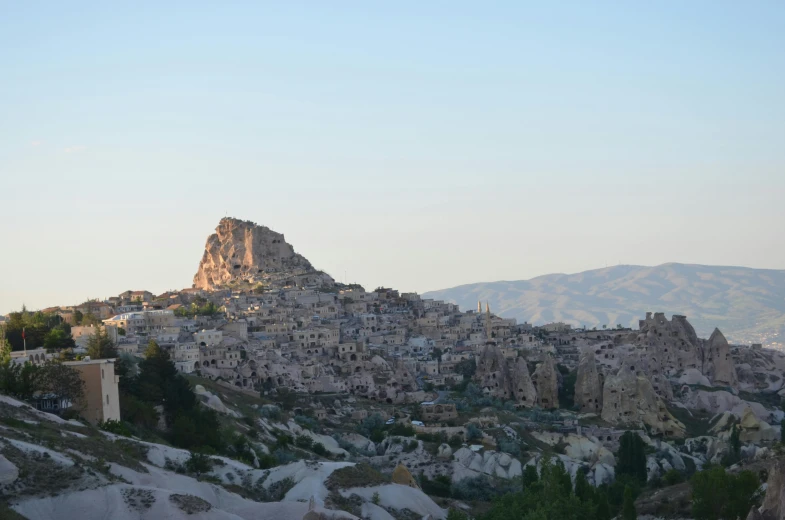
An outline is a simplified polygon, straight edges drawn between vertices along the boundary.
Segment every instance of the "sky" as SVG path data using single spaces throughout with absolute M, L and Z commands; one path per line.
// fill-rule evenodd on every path
M 225 215 L 264 224 L 279 232 L 314 264 L 342 281 L 422 292 L 473 282 L 523 279 L 554 272 L 575 272 L 618 264 L 696 263 L 781 269 L 785 267 L 785 8 L 782 1 L 544 2 L 360 2 L 16 2 L 0 0 L 0 312 L 74 304 L 132 289 L 155 292 L 190 287 L 209 234 Z

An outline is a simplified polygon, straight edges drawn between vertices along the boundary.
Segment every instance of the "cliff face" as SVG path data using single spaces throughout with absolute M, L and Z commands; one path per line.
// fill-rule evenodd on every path
M 295 252 L 292 246 L 285 241 L 284 235 L 253 223 L 232 218 L 222 218 L 215 233 L 209 236 L 206 243 L 205 251 L 194 279 L 194 287 L 209 290 L 222 286 L 233 280 L 243 280 L 252 281 L 262 278 L 264 274 L 276 273 L 313 271 L 313 267 L 307 259 Z
M 669 322 L 663 313 L 647 314 L 646 319 L 640 321 L 640 331 L 631 334 L 629 342 L 643 349 L 637 366 L 649 376 L 657 394 L 666 399 L 672 399 L 671 389 L 664 376 L 672 376 L 690 369 L 698 370 L 715 385 L 737 387 L 738 383 L 734 361 L 730 354 L 730 348 L 727 341 L 721 332 L 716 329 L 709 340 L 700 339 L 684 316 L 674 315 Z
M 514 399 L 519 406 L 532 407 L 537 404 L 537 394 L 524 359 L 510 360 L 505 359 L 500 349 L 493 345 L 488 345 L 483 350 L 479 358 L 475 377 L 485 392 L 494 397 L 505 399 Z
M 602 411 L 602 401 L 603 393 L 602 384 L 596 364 L 595 356 L 593 350 L 586 350 L 580 358 L 575 386 L 574 399 L 575 404 L 580 407 L 581 412 L 593 412 L 598 413 Z

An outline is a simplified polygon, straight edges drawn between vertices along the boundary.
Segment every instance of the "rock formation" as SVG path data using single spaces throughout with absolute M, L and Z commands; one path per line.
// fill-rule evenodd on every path
M 612 424 L 636 427 L 649 426 L 654 433 L 660 433 L 670 436 L 682 437 L 685 432 L 684 426 L 670 414 L 662 400 L 658 398 L 649 380 L 644 376 L 637 376 L 626 363 L 619 370 L 615 375 L 609 375 L 606 379 L 603 391 L 603 398 L 602 419 Z
M 222 218 L 215 233 L 209 236 L 206 243 L 205 251 L 194 279 L 194 287 L 209 290 L 222 286 L 234 280 L 254 281 L 262 279 L 264 274 L 313 271 L 313 267 L 307 259 L 294 252 L 293 247 L 286 242 L 283 235 L 253 223 L 232 218 Z
M 559 407 L 558 394 L 558 376 L 556 370 L 555 363 L 552 357 L 546 356 L 543 362 L 538 365 L 532 377 L 533 382 L 537 392 L 537 402 L 540 407 L 546 409 Z
M 715 329 L 703 348 L 703 374 L 707 376 L 714 384 L 725 385 L 733 387 L 737 386 L 738 382 L 733 360 L 730 354 L 730 347 L 725 337 L 720 330 L 715 328 Z
M 630 342 L 641 349 L 635 366 L 649 377 L 657 394 L 666 399 L 672 399 L 672 388 L 666 379 L 688 371 L 697 371 L 706 377 L 715 385 L 736 387 L 738 383 L 734 363 L 728 343 L 720 331 L 716 329 L 708 341 L 699 338 L 685 316 L 673 315 L 669 322 L 663 313 L 646 313 L 646 319 L 640 321 L 640 330 L 629 337 Z
M 479 356 L 475 378 L 480 384 L 483 391 L 494 397 L 502 399 L 514 399 L 517 405 L 529 407 L 535 406 L 537 402 L 537 394 L 524 359 L 520 358 L 513 360 L 506 359 L 499 348 L 494 345 L 487 345 Z
M 580 412 L 591 412 L 600 413 L 602 410 L 602 384 L 596 364 L 595 356 L 593 351 L 589 349 L 585 351 L 581 357 L 578 367 L 575 386 L 574 401 L 576 405 L 580 407 Z
M 408 469 L 402 464 L 398 464 L 393 471 L 392 476 L 392 483 L 398 484 L 414 488 L 419 490 L 419 486 L 416 481 L 413 477 Z
M 753 506 L 746 520 L 779 520 L 785 517 L 785 459 L 779 459 L 774 466 L 770 469 L 767 483 L 765 496 L 762 504 L 759 509 Z

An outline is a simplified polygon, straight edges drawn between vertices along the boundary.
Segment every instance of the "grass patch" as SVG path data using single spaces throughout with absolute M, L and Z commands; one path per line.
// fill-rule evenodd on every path
M 692 413 L 686 409 L 675 407 L 668 407 L 668 411 L 685 426 L 687 433 L 687 437 L 696 437 L 706 435 L 711 427 L 711 420 L 714 414 L 706 411 L 693 410 Z
M 28 520 L 27 518 L 13 510 L 6 503 L 0 502 L 0 518 L 7 520 Z
M 381 473 L 369 465 L 364 463 L 354 465 L 334 470 L 325 483 L 328 490 L 334 491 L 340 489 L 347 489 L 355 487 L 371 487 L 389 483 L 391 478 Z

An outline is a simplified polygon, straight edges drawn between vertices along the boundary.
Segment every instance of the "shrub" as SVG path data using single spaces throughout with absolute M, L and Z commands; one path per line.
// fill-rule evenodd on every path
M 132 436 L 132 433 L 127 426 L 123 422 L 116 420 L 108 419 L 110 420 L 99 422 L 98 426 L 99 429 L 119 435 L 128 437 Z
M 466 437 L 467 441 L 471 440 L 480 439 L 482 438 L 482 430 L 478 426 L 473 423 L 469 423 L 466 428 Z
M 684 481 L 684 477 L 679 471 L 675 469 L 671 469 L 663 475 L 662 479 L 666 485 L 674 485 L 680 483 Z
M 295 442 L 296 446 L 305 449 L 311 449 L 313 446 L 313 442 L 312 438 L 306 435 L 297 435 Z
M 498 442 L 499 451 L 505 452 L 514 456 L 520 456 L 520 445 L 515 441 L 510 439 L 504 438 L 500 438 Z
M 402 423 L 395 423 L 389 430 L 389 435 L 393 435 L 407 437 L 414 437 L 416 433 L 413 427 L 405 425 Z
M 320 442 L 315 442 L 312 447 L 312 451 L 318 455 L 323 456 L 327 456 L 328 452 L 325 446 Z

